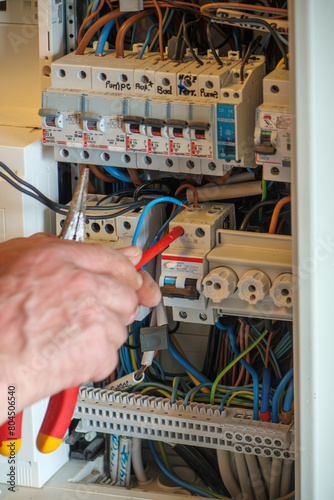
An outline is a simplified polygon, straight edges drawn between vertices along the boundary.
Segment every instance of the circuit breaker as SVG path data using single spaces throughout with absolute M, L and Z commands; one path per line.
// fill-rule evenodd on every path
M 202 281 L 208 270 L 208 263 L 207 256 L 216 243 L 216 233 L 218 229 L 235 229 L 235 213 L 233 204 L 206 203 L 182 212 L 174 218 L 170 225 L 170 229 L 179 225 L 185 230 L 184 235 L 171 244 L 167 250 L 162 253 L 161 260 L 161 273 L 159 281 L 163 295 L 164 305 L 172 307 L 174 320 L 181 321 L 213 324 L 216 317 L 213 310 L 207 308 L 207 299 L 202 293 Z
M 264 102 L 257 108 L 256 117 L 256 123 L 254 139 L 254 149 L 256 153 L 256 163 L 263 166 L 263 176 L 267 181 L 291 182 L 291 125 L 290 102 L 290 84 L 289 71 L 281 66 L 265 77 L 263 81 L 263 94 Z

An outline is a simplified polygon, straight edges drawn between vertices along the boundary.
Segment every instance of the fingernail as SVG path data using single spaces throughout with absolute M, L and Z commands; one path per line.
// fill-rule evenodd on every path
M 142 251 L 140 247 L 136 245 L 132 246 L 130 246 L 122 249 L 122 253 L 127 257 L 131 257 L 134 258 L 140 255 L 141 255 Z

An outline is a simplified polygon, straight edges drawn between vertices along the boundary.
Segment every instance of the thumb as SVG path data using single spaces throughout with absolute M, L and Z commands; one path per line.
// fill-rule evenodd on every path
M 120 248 L 118 251 L 122 253 L 125 257 L 127 257 L 134 266 L 139 263 L 140 260 L 142 256 L 142 249 L 138 246 L 134 245 L 136 246 L 131 246 L 123 248 Z

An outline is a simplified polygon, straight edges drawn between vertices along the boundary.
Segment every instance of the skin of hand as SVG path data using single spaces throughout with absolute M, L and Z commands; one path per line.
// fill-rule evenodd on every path
M 140 261 L 142 250 L 136 246 L 117 250 L 97 244 L 88 244 L 63 240 L 42 233 L 28 238 L 16 238 L 0 245 L 0 424 L 6 420 L 7 406 L 7 387 L 14 384 L 16 392 L 16 412 L 43 398 L 88 381 L 100 381 L 107 377 L 116 367 L 118 360 L 117 351 L 127 339 L 127 326 L 135 320 L 140 305 L 151 307 L 156 306 L 161 299 L 159 287 L 145 271 L 136 271 L 134 266 Z

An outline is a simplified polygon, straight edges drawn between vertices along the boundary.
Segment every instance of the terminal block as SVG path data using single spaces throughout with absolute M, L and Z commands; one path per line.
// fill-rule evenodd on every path
M 109 210 L 94 211 L 89 209 L 90 206 L 94 206 L 104 197 L 100 195 L 89 195 L 86 214 L 86 235 L 85 242 L 100 243 L 119 248 L 132 245 L 133 237 L 140 217 L 145 207 L 134 210 L 129 209 L 129 211 L 116 217 L 113 217 L 113 211 Z M 138 245 L 145 248 L 154 237 L 164 222 L 163 218 L 164 214 L 162 206 L 158 205 L 149 211 L 143 222 L 138 239 Z M 122 205 L 133 201 L 133 198 L 124 198 L 118 203 L 106 203 L 110 206 L 118 207 L 115 211 L 122 210 Z M 57 214 L 56 218 L 57 230 L 59 234 L 63 223 L 65 219 L 65 215 Z M 100 214 L 101 218 L 95 218 L 99 216 Z M 102 217 L 108 216 L 107 219 Z M 90 219 L 93 215 L 94 219 Z
M 141 60 L 136 52 L 127 52 L 124 58 L 116 58 L 115 52 L 107 52 L 103 58 L 95 57 L 95 53 L 89 49 L 82 57 L 71 53 L 52 64 L 52 86 L 43 92 L 41 114 L 43 128 L 43 143 L 54 148 L 55 158 L 59 161 L 78 163 L 149 169 L 180 173 L 221 175 L 234 166 L 255 168 L 254 139 L 254 119 L 256 107 L 262 102 L 262 87 L 265 69 L 264 59 L 261 55 L 251 58 L 245 68 L 245 79 L 242 83 L 240 77 L 241 60 L 238 52 L 230 51 L 220 67 L 212 57 L 203 56 L 203 66 L 186 57 L 183 63 L 167 60 L 162 62 L 156 54 L 145 55 Z
M 208 253 L 209 272 L 202 281 L 203 291 L 204 296 L 209 300 L 209 307 L 220 315 L 225 314 L 242 316 L 292 320 L 293 293 L 292 272 L 292 253 L 290 236 L 246 232 L 220 229 L 217 233 L 217 245 Z
M 176 216 L 170 224 L 170 229 L 176 226 L 183 226 L 184 234 L 174 242 L 163 253 L 161 257 L 161 273 L 159 281 L 163 296 L 164 304 L 172 307 L 174 321 L 181 321 L 213 324 L 216 318 L 213 310 L 207 308 L 207 299 L 202 292 L 202 281 L 208 270 L 207 255 L 216 243 L 216 231 L 221 228 L 230 229 L 235 229 L 235 218 L 234 205 L 230 204 L 206 203 L 196 207 L 191 206 L 190 210 L 185 210 Z
M 103 389 L 96 389 L 83 386 L 80 390 L 74 417 L 82 419 L 77 430 L 85 432 L 93 431 L 119 435 L 123 435 L 174 443 L 217 449 L 224 449 L 235 452 L 260 456 L 282 458 L 293 460 L 294 456 L 293 446 L 294 438 L 293 424 L 285 425 L 281 423 L 277 424 L 255 420 L 251 411 L 238 409 L 226 408 L 220 413 L 219 406 L 206 404 L 192 403 L 185 407 L 183 401 L 177 401 L 171 404 L 169 399 L 125 393 Z
M 264 78 L 263 83 L 263 96 L 264 102 L 257 108 L 256 117 L 256 124 L 254 140 L 254 149 L 256 153 L 256 163 L 263 166 L 263 173 L 264 179 L 271 181 L 286 182 L 291 182 L 291 125 L 290 102 L 290 90 L 289 71 L 282 67 L 275 70 Z

